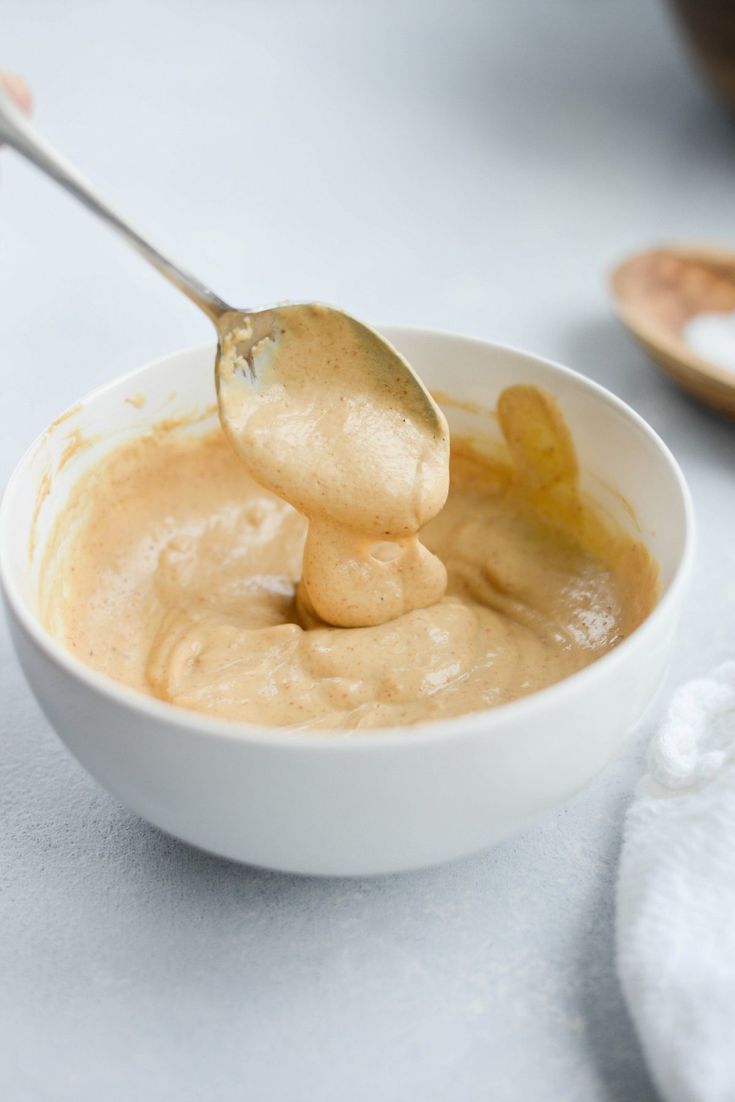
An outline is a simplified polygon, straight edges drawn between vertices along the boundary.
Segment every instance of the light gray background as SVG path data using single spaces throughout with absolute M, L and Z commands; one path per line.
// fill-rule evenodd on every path
M 507 342 L 562 360 L 615 390 L 651 422 L 678 455 L 693 488 L 700 528 L 697 570 L 674 656 L 672 682 L 703 670 L 729 652 L 735 605 L 734 428 L 695 406 L 659 378 L 611 318 L 604 273 L 625 252 L 661 239 L 719 239 L 733 230 L 735 130 L 691 74 L 663 11 L 655 0 L 387 0 L 299 3 L 0 0 L 2 63 L 25 72 L 35 86 L 38 123 L 113 199 L 225 296 L 245 305 L 299 297 L 331 300 L 370 320 L 435 325 Z M 573 802 L 495 851 L 439 870 L 372 881 L 321 882 L 249 870 L 200 854 L 146 826 L 96 787 L 58 744 L 23 683 L 3 627 L 0 658 L 0 1095 L 4 1102 L 241 1099 L 256 1102 L 506 1102 L 647 1102 L 655 1097 L 621 997 L 613 965 L 614 882 L 624 812 L 641 768 L 649 718 L 621 758 Z M 4 479 L 30 438 L 82 392 L 139 363 L 210 335 L 206 321 L 62 194 L 7 152 L 0 155 L 0 362 L 3 391 L 0 473 Z

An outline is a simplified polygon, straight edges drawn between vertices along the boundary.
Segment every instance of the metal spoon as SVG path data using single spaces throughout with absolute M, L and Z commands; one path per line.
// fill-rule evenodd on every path
M 735 416 L 735 373 L 701 356 L 686 341 L 686 327 L 695 316 L 705 314 L 728 316 L 735 310 L 735 253 L 716 247 L 692 245 L 659 247 L 633 255 L 620 264 L 611 274 L 611 286 L 618 316 L 659 367 L 683 388 L 704 403 L 730 416 Z
M 257 375 L 254 349 L 266 338 L 277 342 L 277 312 L 283 313 L 289 307 L 276 307 L 257 310 L 238 310 L 227 304 L 199 280 L 171 260 L 112 209 L 96 192 L 75 167 L 58 153 L 40 136 L 9 94 L 0 83 L 0 143 L 6 143 L 48 175 L 115 230 L 164 276 L 206 314 L 216 328 L 218 340 L 215 374 L 219 396 L 223 347 L 227 345 L 228 363 L 232 363 L 233 354 L 239 363 L 245 364 L 253 377 Z M 420 410 L 424 426 L 441 439 L 446 433 L 446 424 L 442 414 L 426 389 L 408 364 L 386 340 L 363 324 L 355 321 L 356 330 L 365 334 L 373 354 L 365 362 L 375 364 L 374 352 L 378 341 L 382 352 L 379 369 L 402 383 L 413 416 Z M 328 314 L 349 317 L 331 307 L 319 306 L 320 312 L 326 321 Z M 224 421 L 228 418 L 220 398 L 220 411 Z M 270 382 L 276 377 L 271 371 Z

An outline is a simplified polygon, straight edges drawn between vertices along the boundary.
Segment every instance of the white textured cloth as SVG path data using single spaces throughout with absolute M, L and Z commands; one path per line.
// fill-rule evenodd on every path
M 648 772 L 627 815 L 618 886 L 617 937 L 618 967 L 623 989 L 654 1079 L 666 1102 L 735 1102 L 735 662 L 727 662 L 707 677 L 686 684 L 676 692 L 666 717 L 651 743 Z

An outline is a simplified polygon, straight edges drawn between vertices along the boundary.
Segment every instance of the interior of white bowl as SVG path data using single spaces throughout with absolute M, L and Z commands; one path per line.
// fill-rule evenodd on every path
M 409 360 L 429 387 L 463 403 L 481 407 L 479 411 L 446 407 L 453 431 L 499 439 L 499 430 L 491 413 L 500 390 L 519 381 L 540 385 L 554 394 L 572 431 L 582 471 L 582 487 L 620 523 L 644 541 L 659 564 L 663 598 L 681 575 L 691 547 L 691 509 L 687 490 L 675 460 L 651 429 L 617 398 L 577 374 L 532 356 L 472 339 L 430 331 L 385 327 L 382 331 Z M 164 419 L 192 418 L 183 432 L 204 433 L 217 423 L 213 374 L 214 346 L 204 346 L 177 353 L 142 368 L 90 394 L 50 426 L 19 463 L 6 491 L 0 524 L 0 554 L 5 585 L 12 599 L 37 619 L 39 579 L 47 539 L 75 481 L 107 451 Z

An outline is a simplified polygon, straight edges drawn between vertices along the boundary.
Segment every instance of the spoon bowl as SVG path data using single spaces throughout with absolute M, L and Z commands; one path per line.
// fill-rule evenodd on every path
M 277 350 L 284 328 L 306 310 L 312 319 L 312 340 L 319 347 L 311 348 L 312 355 L 318 355 L 324 346 L 314 328 L 314 319 L 322 329 L 337 319 L 349 325 L 356 347 L 364 351 L 372 358 L 377 373 L 400 381 L 412 407 L 410 412 L 434 431 L 443 433 L 446 428 L 444 417 L 429 391 L 404 357 L 376 330 L 341 310 L 323 303 L 285 303 L 255 311 L 227 308 L 217 319 L 218 343 L 215 374 L 220 409 L 226 400 L 222 393 L 221 382 L 223 377 L 238 371 L 246 381 L 263 386 L 263 368 L 268 361 L 266 354 Z
M 427 484 L 418 488 L 421 503 L 433 503 L 416 527 L 426 522 L 442 505 L 447 493 L 448 429 L 443 413 L 408 363 L 380 333 L 347 314 L 325 304 L 285 304 L 257 312 L 227 313 L 218 324 L 219 338 L 215 372 L 220 421 L 235 451 L 256 480 L 309 516 L 323 516 L 370 530 L 374 536 L 411 534 L 397 530 L 422 478 Z M 372 491 L 377 482 L 382 488 L 382 500 L 377 510 Z M 416 461 L 427 451 L 435 462 Z M 337 517 L 330 516 L 329 506 L 339 509 Z
M 690 320 L 700 314 L 719 314 L 735 311 L 735 253 L 719 248 L 695 245 L 659 247 L 633 255 L 620 264 L 611 274 L 611 286 L 618 317 L 659 367 L 682 388 L 707 405 L 731 417 L 735 417 L 735 373 L 701 356 L 686 342 L 684 328 Z

